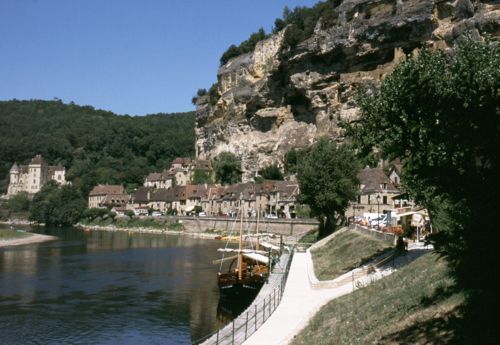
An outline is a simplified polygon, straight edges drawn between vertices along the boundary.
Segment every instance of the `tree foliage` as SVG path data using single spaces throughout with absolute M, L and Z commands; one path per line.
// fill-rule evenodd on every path
M 25 192 L 21 192 L 11 197 L 10 198 L 6 204 L 7 207 L 10 212 L 20 212 L 27 211 L 29 210 L 31 201 L 29 195 Z
M 214 162 L 214 169 L 216 181 L 222 184 L 232 184 L 236 183 L 241 182 L 241 177 L 242 173 L 241 168 L 241 163 L 239 159 L 233 153 L 229 152 L 221 152 Z
M 30 220 L 49 225 L 68 226 L 76 224 L 82 217 L 86 208 L 86 201 L 81 195 L 79 191 L 74 187 L 70 185 L 58 186 L 57 183 L 51 181 L 44 186 L 33 198 L 30 209 Z
M 319 238 L 324 237 L 333 231 L 336 223 L 342 219 L 350 201 L 356 198 L 358 190 L 358 183 L 357 175 L 359 167 L 353 151 L 345 145 L 338 146 L 333 142 L 323 137 L 314 145 L 308 155 L 304 156 L 299 163 L 297 176 L 300 186 L 299 202 L 310 205 L 313 215 L 318 216 L 320 223 Z
M 437 250 L 448 259 L 455 279 L 459 287 L 465 290 L 470 299 L 468 314 L 469 325 L 478 327 L 468 333 L 480 336 L 471 343 L 481 343 L 490 336 L 498 338 L 498 331 L 494 321 L 492 306 L 498 305 L 498 294 L 491 280 L 493 275 L 498 275 L 499 261 L 497 235 L 500 224 L 498 205 L 500 158 L 500 48 L 499 44 L 490 42 L 480 43 L 467 39 L 450 55 L 440 51 L 423 50 L 419 55 L 398 66 L 392 74 L 383 81 L 379 95 L 361 97 L 362 118 L 350 128 L 366 154 L 375 145 L 385 158 L 392 159 L 398 157 L 404 162 L 402 181 L 406 190 L 421 204 L 429 210 L 436 233 L 431 240 Z
M 336 8 L 341 4 L 342 0 L 328 0 L 318 3 L 311 7 L 295 7 L 292 11 L 287 7 L 284 8 L 282 17 L 275 20 L 273 31 L 274 35 L 288 26 L 290 27 L 285 34 L 285 42 L 292 47 L 312 36 L 319 20 L 321 20 L 321 28 L 325 29 L 334 26 L 337 22 L 338 15 Z M 220 59 L 220 64 L 223 65 L 233 58 L 249 52 L 253 51 L 258 42 L 270 37 L 262 27 L 256 32 L 251 34 L 249 38 L 237 46 L 233 44 L 224 52 Z
M 33 156 L 40 153 L 51 164 L 61 164 L 67 168 L 67 177 L 85 196 L 93 186 L 99 183 L 120 184 L 125 183 L 129 189 L 142 184 L 143 178 L 150 172 L 167 168 L 175 157 L 194 156 L 194 113 L 176 114 L 160 114 L 138 117 L 118 116 L 110 112 L 95 109 L 91 107 L 72 104 L 64 104 L 60 101 L 0 101 L 0 186 L 0 190 L 6 190 L 9 170 L 14 162 L 21 164 L 28 163 Z
M 221 66 L 228 62 L 231 58 L 253 51 L 257 43 L 269 37 L 265 32 L 265 31 L 262 27 L 256 32 L 251 34 L 249 38 L 241 43 L 237 46 L 233 44 L 221 55 L 220 62 Z
M 195 169 L 192 176 L 191 183 L 194 184 L 208 184 L 213 183 L 213 179 L 212 172 L 203 170 Z
M 263 179 L 272 180 L 283 180 L 284 178 L 282 173 L 279 167 L 275 164 L 267 166 L 258 172 Z
M 102 218 L 108 214 L 108 210 L 105 208 L 88 208 L 83 212 L 82 217 L 88 221 L 92 221 L 99 218 Z

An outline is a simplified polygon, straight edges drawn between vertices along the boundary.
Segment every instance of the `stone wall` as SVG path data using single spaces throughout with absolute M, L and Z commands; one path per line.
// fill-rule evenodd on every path
M 259 228 L 259 232 L 264 233 L 271 233 L 279 235 L 296 236 L 303 234 L 317 227 L 319 223 L 315 220 L 289 219 L 267 219 L 264 221 L 260 221 Z M 178 219 L 184 226 L 186 232 L 203 232 L 214 229 L 220 231 L 225 231 L 230 232 L 232 229 L 234 234 L 238 233 L 240 224 L 238 219 L 234 218 L 222 218 L 200 217 L 183 217 Z M 244 222 L 244 230 L 249 229 L 251 233 L 256 231 L 257 223 L 255 218 Z

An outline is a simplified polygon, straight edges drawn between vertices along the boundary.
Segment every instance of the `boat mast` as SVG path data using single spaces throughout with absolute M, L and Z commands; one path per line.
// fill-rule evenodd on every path
M 257 237 L 256 246 L 256 250 L 259 250 L 259 244 L 260 246 L 259 239 L 259 225 L 260 209 L 260 205 L 259 208 L 257 210 L 257 216 L 256 233 Z
M 243 252 L 242 254 L 243 246 L 243 209 L 242 198 L 242 194 L 240 194 L 240 229 L 239 242 L 238 263 L 238 280 L 242 281 L 242 276 L 243 256 Z

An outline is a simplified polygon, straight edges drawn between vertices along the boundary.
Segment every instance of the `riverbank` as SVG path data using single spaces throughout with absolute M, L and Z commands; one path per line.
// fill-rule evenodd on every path
M 36 222 L 30 221 L 26 219 L 11 219 L 4 221 L 0 221 L 0 224 L 9 225 L 38 225 Z
M 219 239 L 222 235 L 216 233 L 194 232 L 190 232 L 182 230 L 176 230 L 160 229 L 141 227 L 120 227 L 113 225 L 108 225 L 104 226 L 100 225 L 88 225 L 79 223 L 74 226 L 81 229 L 85 231 L 105 231 L 114 232 L 118 231 L 122 232 L 139 233 L 160 234 L 175 235 L 179 235 L 186 236 L 194 238 L 213 239 Z
M 24 237 L 12 238 L 4 239 L 0 239 L 0 247 L 15 246 L 31 244 L 40 243 L 48 241 L 59 239 L 55 236 L 27 233 L 28 235 Z

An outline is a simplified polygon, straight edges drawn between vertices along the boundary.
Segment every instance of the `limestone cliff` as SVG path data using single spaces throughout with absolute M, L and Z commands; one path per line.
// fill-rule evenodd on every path
M 197 98 L 196 154 L 203 159 L 216 157 L 221 151 L 231 151 L 242 158 L 245 180 L 250 179 L 258 169 L 270 164 L 282 162 L 285 154 L 292 148 L 308 146 L 321 136 L 327 135 L 340 138 L 339 120 L 356 117 L 359 111 L 355 102 L 355 91 L 361 84 L 369 90 L 378 87 L 382 78 L 392 71 L 397 62 L 424 46 L 447 49 L 453 46 L 454 42 L 468 32 L 477 40 L 487 34 L 497 39 L 500 35 L 500 1 L 440 0 L 346 0 L 336 10 L 334 25 L 324 29 L 319 21 L 312 37 L 293 47 L 287 44 L 285 38 L 287 28 L 258 44 L 253 52 L 233 58 L 218 70 L 218 97 L 211 99 L 207 96 Z

